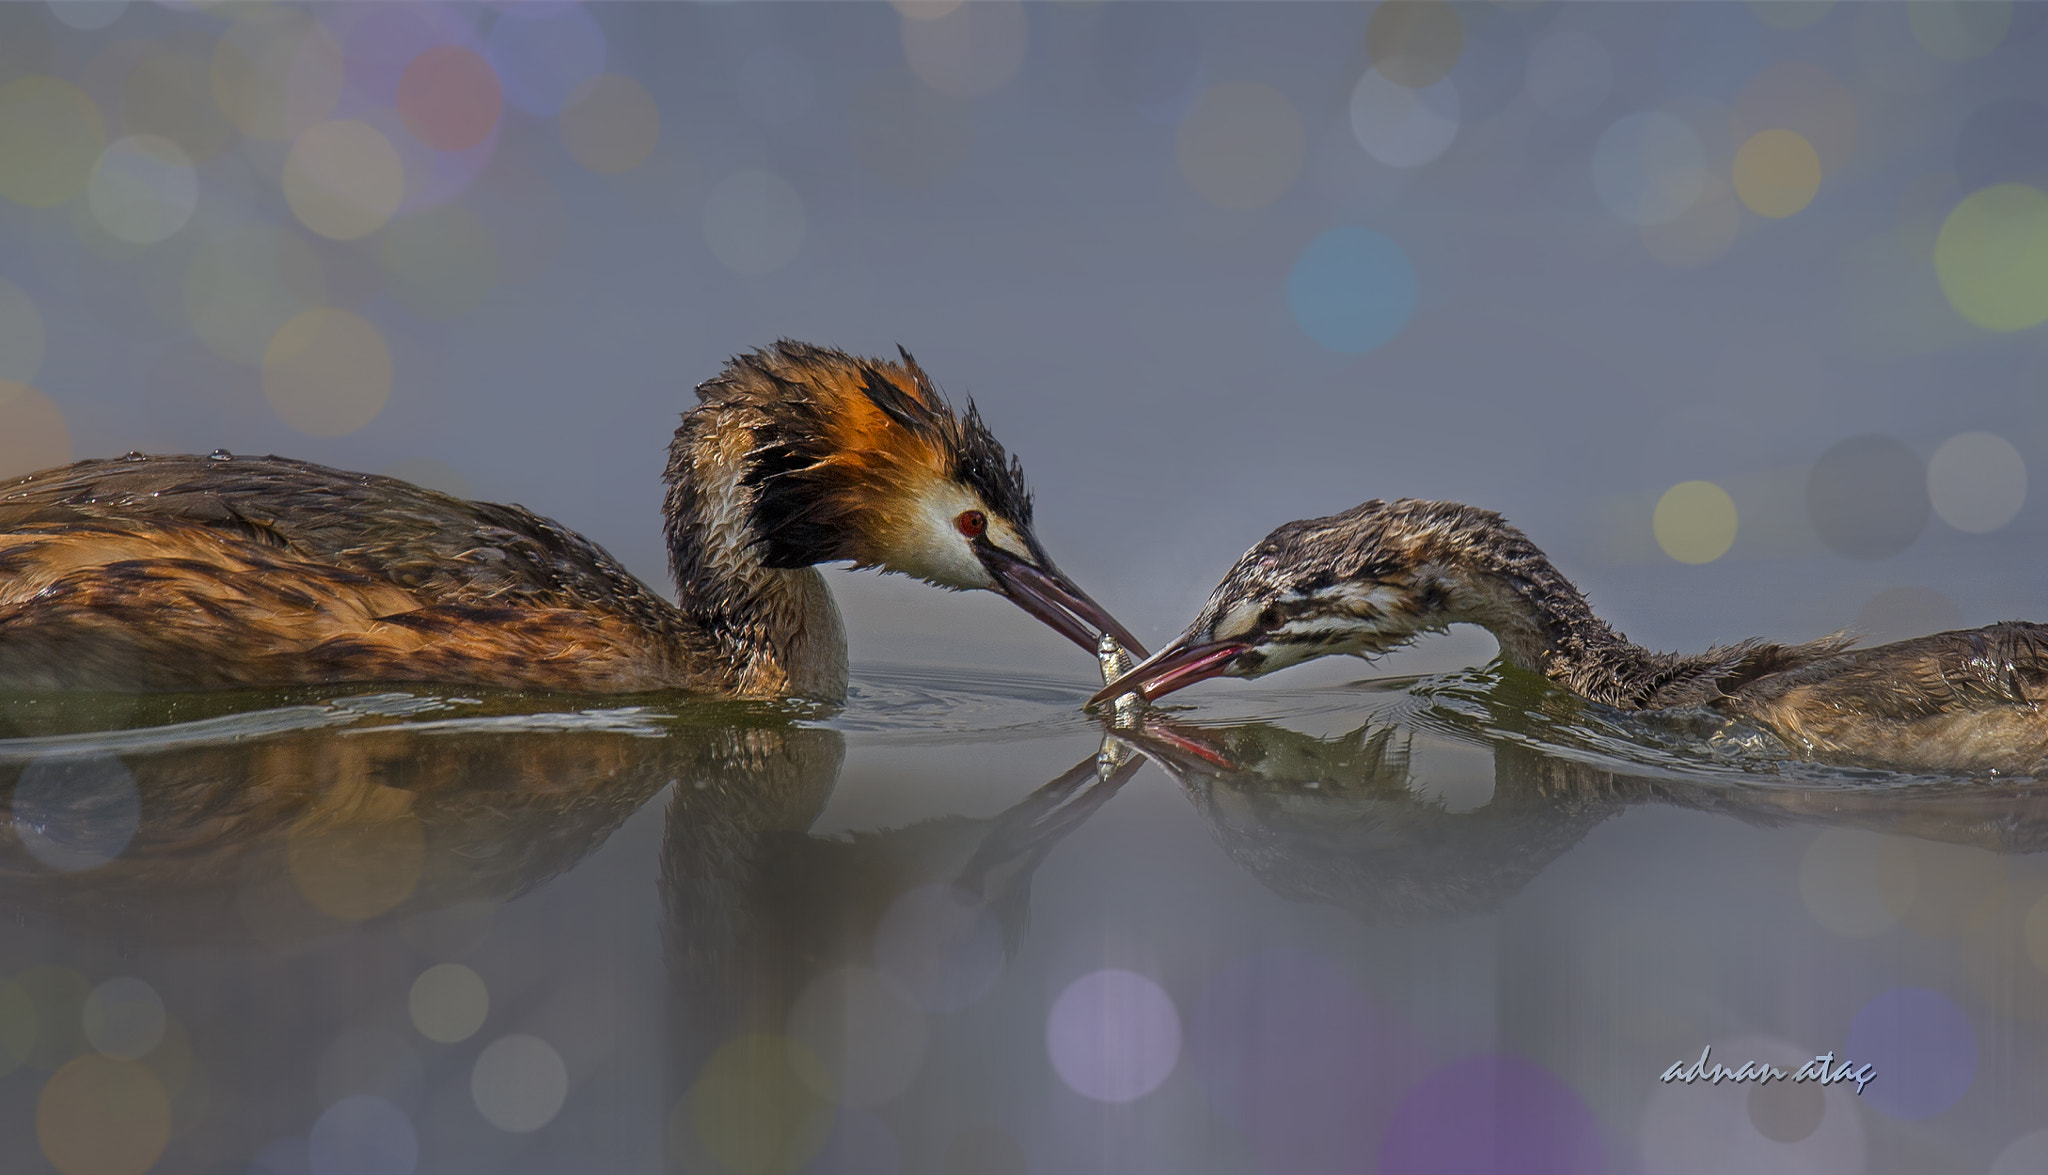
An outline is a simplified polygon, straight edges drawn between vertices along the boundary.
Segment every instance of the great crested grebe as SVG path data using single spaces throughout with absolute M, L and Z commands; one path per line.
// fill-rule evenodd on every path
M 847 682 L 845 640 L 837 607 L 814 564 L 840 562 L 909 574 L 949 589 L 992 589 L 1093 653 L 1101 629 L 1129 642 L 1128 633 L 1056 569 L 1031 531 L 1032 506 L 1022 473 L 970 408 L 958 416 L 906 351 L 898 364 L 787 341 L 740 356 L 696 390 L 701 403 L 685 414 L 669 448 L 664 524 L 678 602 L 671 606 L 591 541 L 519 507 L 472 502 L 398 481 L 273 457 L 142 457 L 81 462 L 0 484 L 0 689 L 180 690 L 352 682 L 421 682 L 589 692 L 683 689 L 739 698 L 842 698 Z
M 1093 696 L 1091 705 L 1135 691 L 1150 700 L 1213 676 L 1257 677 L 1322 655 L 1378 655 L 1455 623 L 1478 624 L 1496 636 L 1504 660 L 1591 701 L 1627 711 L 1701 706 L 1768 729 L 1796 753 L 1821 758 L 1935 769 L 2043 773 L 2048 765 L 2048 625 L 2012 622 L 1856 650 L 1842 634 L 1792 646 L 1753 639 L 1691 655 L 1653 652 L 1634 644 L 1595 615 L 1584 597 L 1523 534 L 1496 514 L 1457 503 L 1373 500 L 1335 516 L 1291 522 L 1273 531 L 1236 562 L 1185 633 Z

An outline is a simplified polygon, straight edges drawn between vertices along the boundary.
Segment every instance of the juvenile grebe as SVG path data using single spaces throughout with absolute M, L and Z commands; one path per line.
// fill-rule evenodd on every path
M 664 518 L 677 604 L 665 602 L 592 542 L 520 507 L 471 502 L 395 480 L 272 457 L 143 457 L 82 462 L 0 484 L 0 688 L 150 690 L 405 681 L 593 692 L 681 689 L 745 698 L 842 698 L 848 679 L 843 625 L 817 564 L 842 561 L 916 576 L 945 588 L 995 590 L 1092 653 L 1100 630 L 1128 634 L 1053 565 L 1031 531 L 1032 506 L 1019 463 L 1008 458 L 972 408 L 957 416 L 906 351 L 899 365 L 787 341 L 739 357 L 699 388 L 670 445 Z
M 1373 500 L 1335 516 L 1292 522 L 1274 531 L 1239 559 L 1183 635 L 1096 694 L 1091 705 L 1136 690 L 1149 700 L 1214 676 L 1257 677 L 1322 655 L 1377 655 L 1455 623 L 1479 624 L 1497 637 L 1504 660 L 1589 700 L 1624 711 L 1699 706 L 1764 727 L 1797 752 L 1819 758 L 1947 770 L 2048 772 L 2048 626 L 2013 622 L 1854 650 L 1841 634 L 1794 646 L 1751 640 L 1688 655 L 1652 652 L 1634 644 L 1595 615 L 1582 595 L 1522 533 L 1491 512 L 1449 502 Z

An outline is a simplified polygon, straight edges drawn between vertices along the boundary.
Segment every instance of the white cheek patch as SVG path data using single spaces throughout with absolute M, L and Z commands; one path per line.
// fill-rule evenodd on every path
M 975 494 L 951 482 L 934 482 L 912 502 L 906 526 L 899 537 L 900 548 L 889 553 L 886 561 L 890 569 L 914 575 L 939 585 L 961 589 L 990 589 L 996 584 L 973 551 L 970 539 L 959 531 L 956 519 L 967 510 L 987 511 Z
M 1298 618 L 1290 621 L 1275 630 L 1272 635 L 1280 639 L 1299 642 L 1326 643 L 1334 647 L 1347 637 L 1371 630 L 1363 630 L 1358 622 L 1346 617 L 1320 616 Z
M 1257 671 L 1258 677 L 1333 652 L 1319 645 L 1269 643 L 1259 646 L 1258 651 L 1263 657 Z
M 1428 626 L 1401 605 L 1409 593 L 1384 585 L 1341 583 L 1317 590 L 1308 597 L 1315 602 L 1317 611 L 1290 619 L 1273 631 L 1260 650 L 1288 665 L 1317 656 L 1376 652 L 1414 636 Z

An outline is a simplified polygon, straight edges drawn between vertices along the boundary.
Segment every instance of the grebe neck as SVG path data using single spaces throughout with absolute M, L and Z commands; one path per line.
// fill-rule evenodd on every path
M 843 621 L 822 574 L 813 567 L 770 567 L 764 561 L 754 522 L 754 489 L 745 483 L 754 434 L 748 427 L 701 428 L 703 410 L 685 419 L 671 447 L 664 511 L 665 533 L 679 611 L 714 640 L 732 670 L 734 690 L 742 696 L 799 696 L 831 700 L 843 698 L 849 681 Z
M 1636 645 L 1595 614 L 1584 594 L 1517 530 L 1505 526 L 1477 549 L 1467 569 L 1445 571 L 1453 598 L 1464 604 L 1457 619 L 1480 625 L 1496 637 L 1504 660 L 1597 702 L 1627 708 L 1641 706 L 1661 681 L 1660 666 L 1667 658 Z

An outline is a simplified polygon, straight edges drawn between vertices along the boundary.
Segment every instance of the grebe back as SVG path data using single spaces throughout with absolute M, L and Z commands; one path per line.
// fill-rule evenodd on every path
M 701 403 L 685 414 L 670 447 L 664 529 L 679 596 L 670 605 L 590 540 L 520 507 L 472 502 L 396 480 L 273 457 L 142 457 L 86 461 L 0 484 L 0 689 L 182 690 L 352 682 L 417 682 L 590 692 L 682 689 L 740 698 L 843 697 L 848 676 L 842 621 L 816 563 L 844 561 L 917 576 L 944 588 L 995 590 L 1093 653 L 1099 629 L 1128 634 L 1053 565 L 1033 534 L 1024 477 L 972 410 L 957 415 L 906 352 L 898 364 L 787 341 L 737 357 L 697 390 Z

